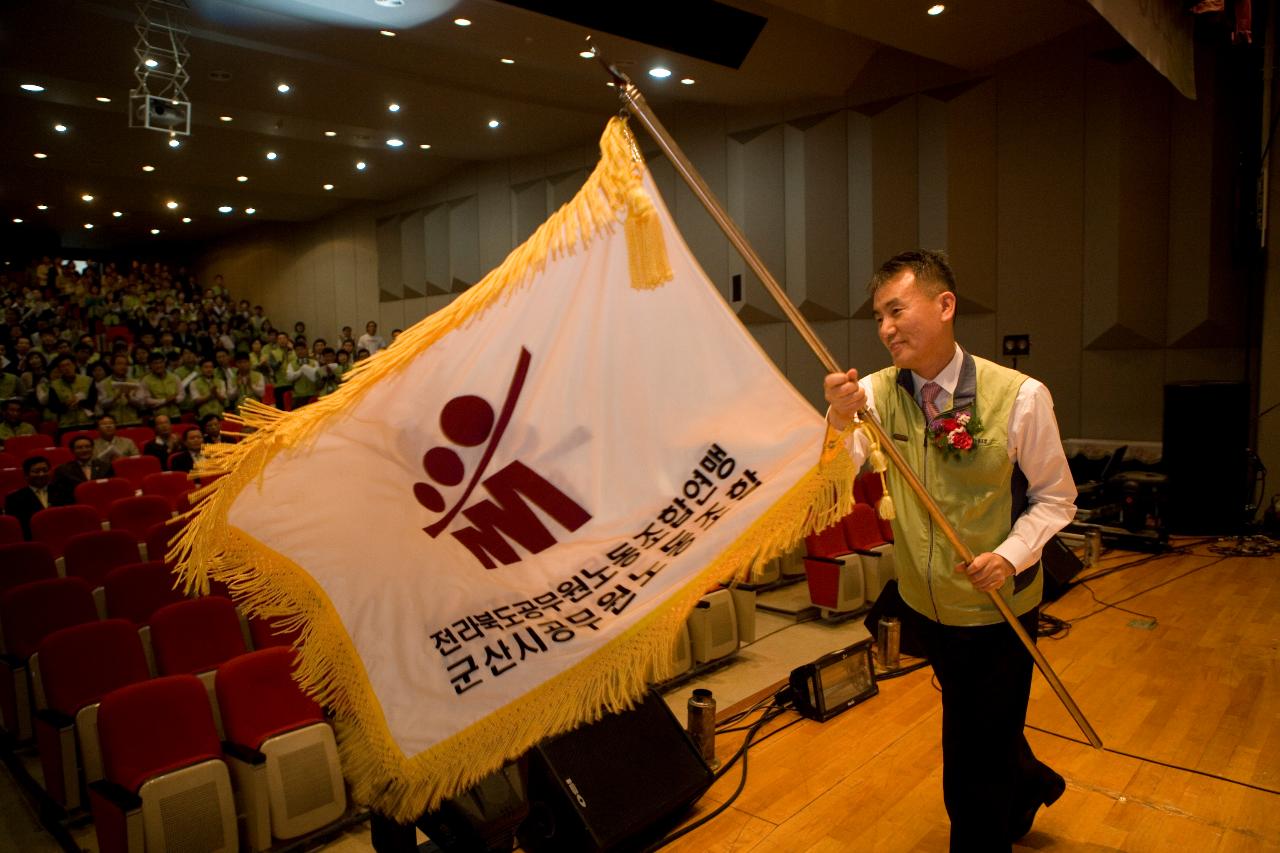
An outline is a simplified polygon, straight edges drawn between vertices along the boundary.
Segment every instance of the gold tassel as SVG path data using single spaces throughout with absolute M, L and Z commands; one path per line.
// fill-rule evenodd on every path
M 673 278 L 666 250 L 660 219 L 648 194 L 638 183 L 627 192 L 626 201 L 627 215 L 624 226 L 629 256 L 631 286 L 637 289 L 655 289 Z
M 877 503 L 877 510 L 879 518 L 886 520 L 892 520 L 897 516 L 891 496 L 886 491 Z

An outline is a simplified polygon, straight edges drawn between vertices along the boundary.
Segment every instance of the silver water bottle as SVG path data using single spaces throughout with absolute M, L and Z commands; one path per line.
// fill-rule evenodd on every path
M 716 702 L 711 690 L 703 688 L 694 689 L 688 703 L 687 731 L 706 762 L 714 768 L 716 764 L 715 753 L 715 730 Z
M 887 670 L 897 669 L 900 665 L 900 622 L 896 617 L 884 616 L 878 621 L 878 631 L 877 644 L 879 648 L 882 666 Z

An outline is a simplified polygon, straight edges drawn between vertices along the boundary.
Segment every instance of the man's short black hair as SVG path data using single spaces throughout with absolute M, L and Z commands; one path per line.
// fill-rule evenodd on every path
M 46 465 L 50 465 L 48 458 L 41 455 L 32 455 L 24 458 L 22 465 L 24 476 L 29 476 L 32 468 L 36 465 L 42 463 Z
M 955 277 L 944 252 L 928 250 L 912 250 L 899 253 L 882 264 L 872 277 L 867 287 L 869 294 L 873 297 L 880 288 L 905 271 L 912 271 L 918 286 L 932 297 L 944 292 L 956 292 Z
M 93 439 L 86 435 L 77 435 L 70 443 L 70 449 L 74 450 L 77 445 L 82 441 L 89 442 L 91 448 L 93 444 Z
M 199 422 L 202 428 L 207 428 L 208 424 L 213 421 L 221 422 L 221 416 L 214 413 L 210 413 L 201 418 Z

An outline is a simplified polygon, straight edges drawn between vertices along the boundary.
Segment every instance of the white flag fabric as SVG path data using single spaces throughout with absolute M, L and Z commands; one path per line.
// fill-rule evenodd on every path
M 179 542 L 180 570 L 195 589 L 211 578 L 229 583 L 237 600 L 257 614 L 289 614 L 302 630 L 296 678 L 336 713 L 344 765 L 357 799 L 404 820 L 465 788 L 541 739 L 632 703 L 668 659 L 679 624 L 704 591 L 849 511 L 852 474 L 846 453 L 819 465 L 824 419 L 782 376 L 718 295 L 688 250 L 641 162 L 623 121 L 614 119 L 602 137 L 602 161 L 580 192 L 496 270 L 448 307 L 406 331 L 392 347 L 366 362 L 338 392 L 294 413 L 251 410 L 244 420 L 258 429 L 236 445 L 217 445 L 206 470 L 226 473 L 211 486 Z

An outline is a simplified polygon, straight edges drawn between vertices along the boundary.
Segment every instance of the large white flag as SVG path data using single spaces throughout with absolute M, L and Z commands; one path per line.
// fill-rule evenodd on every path
M 303 630 L 297 678 L 338 717 L 343 760 L 356 797 L 388 814 L 407 819 L 463 789 L 540 740 L 636 700 L 653 669 L 669 659 L 676 630 L 702 592 L 848 511 L 852 473 L 846 453 L 819 465 L 824 420 L 783 377 L 725 305 L 690 253 L 660 200 L 622 120 L 613 120 L 602 138 L 602 160 L 579 193 L 500 266 L 450 306 L 407 330 L 392 347 L 366 362 L 337 393 L 289 415 L 255 408 L 244 419 L 258 430 L 237 445 L 215 445 L 208 470 L 227 472 L 210 489 L 179 544 L 184 576 L 197 589 L 213 578 L 230 583 L 238 601 L 260 615 L 290 613 Z

